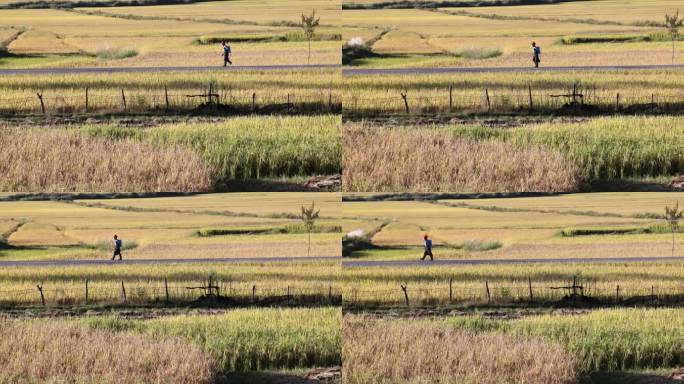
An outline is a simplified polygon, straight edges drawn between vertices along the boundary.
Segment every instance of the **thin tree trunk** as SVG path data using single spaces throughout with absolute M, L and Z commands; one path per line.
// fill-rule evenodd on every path
M 675 54 L 675 40 L 673 37 L 672 42 L 672 63 L 674 66 Z
M 311 50 L 311 40 L 309 37 L 308 42 L 308 55 L 307 62 L 308 66 L 310 64 Z
M 310 251 L 311 239 L 311 231 L 309 231 L 308 234 L 308 240 L 307 257 L 311 256 L 310 255 Z
M 675 240 L 675 232 L 673 228 L 672 233 L 672 257 L 674 257 Z

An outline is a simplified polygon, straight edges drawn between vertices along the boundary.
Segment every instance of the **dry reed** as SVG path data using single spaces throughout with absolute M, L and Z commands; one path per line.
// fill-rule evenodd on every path
M 198 348 L 176 340 L 158 341 L 145 336 L 126 333 L 112 333 L 59 324 L 49 324 L 6 322 L 0 326 L 0 383 L 180 383 L 193 384 L 208 383 L 212 381 L 213 371 L 210 361 Z
M 346 126 L 343 137 L 343 190 L 347 192 L 434 192 L 457 191 L 495 192 L 524 191 L 563 192 L 578 191 L 582 182 L 578 168 L 557 152 L 538 147 L 520 148 L 504 143 L 492 141 L 480 141 L 440 135 L 427 129 L 375 128 L 371 129 L 363 126 Z
M 477 333 L 440 326 L 421 324 L 413 324 L 403 321 L 375 321 L 364 317 L 350 318 L 346 317 L 343 326 L 343 375 L 347 384 L 382 383 L 387 384 L 409 383 L 413 384 L 442 383 L 479 384 L 570 384 L 576 382 L 575 362 L 559 345 L 541 341 L 516 339 L 495 333 Z
M 206 191 L 212 187 L 211 169 L 198 155 L 178 147 L 168 146 L 163 148 L 130 140 L 115 141 L 81 136 L 61 131 L 33 130 L 22 131 L 8 130 L 0 135 L 0 186 L 0 190 L 18 192 L 120 192 L 127 191 L 144 192 L 167 191 Z

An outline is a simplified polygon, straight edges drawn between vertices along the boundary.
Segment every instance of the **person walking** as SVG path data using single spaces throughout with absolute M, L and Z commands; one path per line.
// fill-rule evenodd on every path
M 113 255 L 111 259 L 111 260 L 115 260 L 115 258 L 118 254 L 120 260 L 122 260 L 122 255 L 121 251 L 122 247 L 122 240 L 117 237 L 116 233 L 113 237 L 114 249 Z
M 424 253 L 421 259 L 419 260 L 423 261 L 427 256 L 429 256 L 431 261 L 434 261 L 433 257 L 432 248 L 433 244 L 431 239 L 426 235 L 428 234 L 424 235 Z
M 232 53 L 231 49 L 230 44 L 225 41 L 222 41 L 223 54 L 224 62 L 223 66 L 226 67 L 228 63 L 229 64 L 232 65 L 232 61 L 230 59 Z
M 541 48 L 538 46 L 537 46 L 536 42 L 532 42 L 533 54 L 533 61 L 536 69 L 537 67 L 538 69 L 540 62 Z

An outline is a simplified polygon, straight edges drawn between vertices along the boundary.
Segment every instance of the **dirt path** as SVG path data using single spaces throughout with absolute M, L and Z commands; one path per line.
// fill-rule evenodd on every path
M 342 67 L 337 64 L 321 64 L 319 65 L 272 65 L 250 66 L 232 66 L 228 67 L 218 66 L 191 67 L 187 66 L 151 67 L 86 67 L 64 68 L 44 68 L 22 69 L 0 69 L 0 76 L 19 75 L 67 74 L 94 73 L 133 73 L 156 72 L 196 72 L 219 71 L 260 71 L 283 70 L 298 70 L 336 68 Z
M 563 264 L 586 263 L 619 263 L 642 262 L 653 262 L 684 261 L 684 257 L 615 257 L 593 258 L 582 258 L 528 259 L 458 259 L 427 261 L 420 261 L 416 256 L 416 260 L 390 260 L 382 261 L 346 260 L 342 261 L 342 267 L 419 267 L 442 266 L 465 265 L 499 265 L 522 264 L 554 264 L 558 263 Z
M 132 259 L 119 261 L 119 260 L 114 261 L 107 259 L 60 260 L 43 260 L 21 261 L 0 261 L 0 267 L 44 267 L 67 266 L 109 265 L 139 265 L 162 264 L 186 264 L 239 263 L 266 263 L 289 262 L 332 261 L 340 260 L 340 257 L 332 256 L 317 256 L 313 257 L 264 257 L 242 258 L 195 258 L 173 259 Z
M 566 72 L 607 71 L 629 71 L 652 70 L 679 69 L 684 69 L 684 65 L 624 65 L 622 66 L 561 66 L 536 68 L 530 67 L 443 67 L 421 68 L 397 68 L 387 69 L 343 68 L 342 73 L 345 76 L 363 76 L 386 75 L 410 75 L 433 74 L 464 73 L 482 73 L 529 72 Z

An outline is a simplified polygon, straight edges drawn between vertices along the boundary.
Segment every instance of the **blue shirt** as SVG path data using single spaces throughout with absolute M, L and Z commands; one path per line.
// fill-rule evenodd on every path
M 431 250 L 432 246 L 432 241 L 431 239 L 427 239 L 426 241 L 425 239 L 425 249 L 427 250 Z
M 115 242 L 115 248 L 117 249 L 121 249 L 122 244 L 122 240 L 118 239 L 116 239 Z

